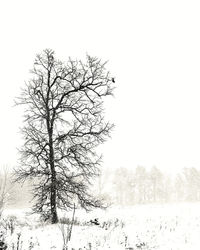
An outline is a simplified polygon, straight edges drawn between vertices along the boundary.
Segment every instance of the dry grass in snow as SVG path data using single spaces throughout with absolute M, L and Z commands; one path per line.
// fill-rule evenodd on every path
M 40 222 L 38 217 L 27 215 L 24 211 L 16 210 L 6 210 L 2 216 L 0 226 L 0 243 L 4 244 L 0 249 L 17 250 L 48 250 L 53 249 L 62 250 L 66 249 L 71 250 L 89 249 L 87 250 L 99 249 L 140 250 L 145 249 L 174 250 L 199 249 L 200 245 L 200 204 L 195 203 L 193 204 L 153 205 L 147 205 L 135 206 L 127 208 L 111 208 L 105 211 L 99 210 L 89 213 L 80 210 L 76 212 L 74 225 L 71 234 L 71 239 L 68 243 L 67 237 L 68 237 L 71 225 L 70 219 L 72 216 L 72 211 L 62 215 L 62 223 L 55 225 Z M 94 221 L 95 218 L 98 218 L 99 225 L 90 222 L 90 220 Z

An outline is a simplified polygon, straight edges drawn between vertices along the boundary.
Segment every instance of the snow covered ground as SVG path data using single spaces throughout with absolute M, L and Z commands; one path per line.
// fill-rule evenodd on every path
M 189 204 L 152 205 L 140 205 L 127 208 L 110 208 L 106 211 L 102 210 L 98 210 L 88 213 L 81 211 L 76 211 L 75 215 L 76 219 L 75 224 L 72 230 L 71 241 L 67 243 L 68 250 L 75 249 L 75 250 L 86 249 L 113 249 L 117 250 L 124 249 L 134 250 L 138 249 L 181 250 L 196 250 L 200 249 L 200 204 L 195 203 Z M 0 239 L 9 247 L 6 249 L 19 250 L 38 250 L 63 249 L 63 235 L 65 235 L 65 241 L 68 233 L 68 225 L 64 224 L 52 225 L 40 222 L 37 216 L 27 215 L 23 210 L 6 210 L 2 217 L 0 227 Z M 100 225 L 91 224 L 89 220 L 93 220 L 97 217 Z M 63 215 L 64 218 L 72 218 L 72 211 Z

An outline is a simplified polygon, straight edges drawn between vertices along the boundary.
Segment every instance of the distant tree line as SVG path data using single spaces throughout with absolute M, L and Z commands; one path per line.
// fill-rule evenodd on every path
M 179 173 L 170 176 L 162 172 L 158 167 L 153 167 L 149 170 L 139 165 L 137 168 L 133 169 L 126 168 L 108 169 L 104 170 L 100 176 L 96 179 L 92 189 L 93 193 L 97 195 L 98 197 L 104 199 L 108 204 L 125 205 L 145 204 L 154 203 L 181 202 L 200 202 L 200 170 L 193 168 L 185 168 Z M 33 197 L 32 190 L 34 182 L 30 180 L 22 186 L 20 183 L 12 183 L 10 174 L 0 173 L 1 189 L 1 197 L 6 204 L 6 207 L 12 207 L 19 208 L 30 207 L 33 203 Z
M 169 176 L 156 167 L 152 167 L 148 172 L 145 167 L 139 166 L 136 169 L 132 170 L 125 168 L 119 168 L 109 172 L 102 175 L 100 181 L 100 195 L 115 204 L 128 205 L 154 203 L 181 202 L 195 202 L 200 201 L 200 171 L 195 168 L 184 168 L 181 173 L 171 176 Z

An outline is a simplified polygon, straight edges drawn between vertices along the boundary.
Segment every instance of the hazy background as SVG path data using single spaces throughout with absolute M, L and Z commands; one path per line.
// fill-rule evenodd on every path
M 139 165 L 149 169 L 153 166 L 157 166 L 161 171 L 178 172 L 184 167 L 194 167 L 200 170 L 200 14 L 200 1 L 170 0 L 166 1 L 102 0 L 82 0 L 78 1 L 56 0 L 37 0 L 21 1 L 8 0 L 0 2 L 0 69 L 1 73 L 0 80 L 1 91 L 0 100 L 0 153 L 1 151 L 0 166 L 7 165 L 11 168 L 16 165 L 16 161 L 18 157 L 16 148 L 22 144 L 19 128 L 22 124 L 23 109 L 13 107 L 13 98 L 20 94 L 20 89 L 29 78 L 29 71 L 32 67 L 35 55 L 46 48 L 54 49 L 58 58 L 65 60 L 69 57 L 83 59 L 86 53 L 109 61 L 107 67 L 116 78 L 116 85 L 115 98 L 108 100 L 105 105 L 107 118 L 115 123 L 116 127 L 111 139 L 102 147 L 105 168 L 115 168 L 126 167 L 133 170 Z

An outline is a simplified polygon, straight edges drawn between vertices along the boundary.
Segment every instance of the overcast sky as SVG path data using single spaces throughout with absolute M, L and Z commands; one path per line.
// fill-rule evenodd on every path
M 167 169 L 171 171 L 178 170 L 183 167 L 195 167 L 200 169 L 200 14 L 200 2 L 191 0 L 185 1 L 169 0 L 165 1 L 121 0 L 82 0 L 78 1 L 56 0 L 23 0 L 8 0 L 0 2 L 0 87 L 0 153 L 0 166 L 6 165 L 14 166 L 18 157 L 16 148 L 21 146 L 19 128 L 22 124 L 22 110 L 13 106 L 13 98 L 20 94 L 20 89 L 29 78 L 29 71 L 32 67 L 35 55 L 46 48 L 54 49 L 58 58 L 65 60 L 69 57 L 83 59 L 86 53 L 109 61 L 107 67 L 116 78 L 116 86 L 115 97 L 106 102 L 107 118 L 115 123 L 116 127 L 111 139 L 103 146 L 104 162 L 104 167 L 127 167 L 134 168 L 139 165 L 149 168 L 154 165 L 163 170 Z

